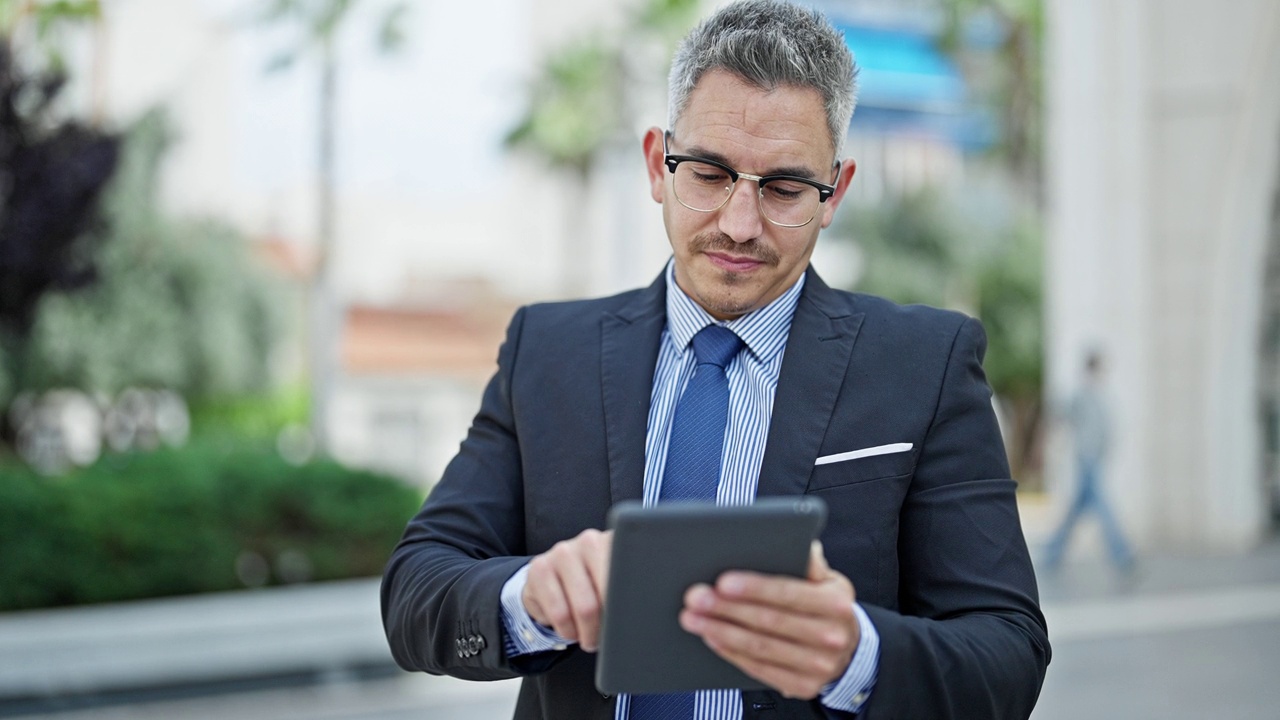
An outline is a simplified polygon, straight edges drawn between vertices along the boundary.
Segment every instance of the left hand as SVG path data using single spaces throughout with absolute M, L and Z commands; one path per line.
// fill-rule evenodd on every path
M 701 637 L 713 651 L 752 677 L 780 691 L 785 697 L 807 699 L 815 698 L 824 687 L 844 674 L 860 641 L 859 625 L 852 607 L 856 595 L 848 578 L 830 569 L 823 554 L 820 542 L 813 542 L 807 579 L 733 571 L 720 575 L 714 587 L 703 584 L 694 585 L 686 592 L 679 622 L 686 631 Z

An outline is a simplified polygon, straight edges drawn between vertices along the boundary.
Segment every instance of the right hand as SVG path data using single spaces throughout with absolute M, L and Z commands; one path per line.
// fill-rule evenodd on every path
M 599 644 L 600 619 L 604 601 L 612 536 L 612 532 L 588 529 L 571 539 L 559 542 L 546 552 L 531 559 L 522 598 L 525 607 L 531 617 L 542 625 L 551 627 L 561 637 L 576 641 L 585 651 L 594 652 Z

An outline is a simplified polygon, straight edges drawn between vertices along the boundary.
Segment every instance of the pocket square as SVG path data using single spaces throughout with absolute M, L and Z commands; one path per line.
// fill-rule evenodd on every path
M 893 443 L 841 453 L 823 456 L 816 460 L 815 465 L 821 465 L 869 457 L 910 451 L 913 447 L 913 443 Z

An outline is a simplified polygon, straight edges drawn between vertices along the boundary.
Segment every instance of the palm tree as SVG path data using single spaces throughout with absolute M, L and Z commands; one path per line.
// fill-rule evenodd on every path
M 586 251 L 585 201 L 597 161 L 632 126 L 633 106 L 632 89 L 639 78 L 660 69 L 640 66 L 651 57 L 669 58 L 675 41 L 691 26 L 699 5 L 698 0 L 646 0 L 629 14 L 623 30 L 614 37 L 592 31 L 574 38 L 549 54 L 530 83 L 528 104 L 520 120 L 504 139 L 507 148 L 530 153 L 570 178 L 573 190 L 567 208 L 564 274 L 561 288 L 567 295 L 583 292 L 582 259 Z M 646 45 L 661 45 L 659 53 L 637 52 Z
M 951 0 L 946 44 L 987 101 L 999 114 L 1002 131 L 994 152 L 1012 180 L 1012 194 L 1028 212 L 1037 216 L 1033 236 L 1016 243 L 1009 257 L 980 273 L 984 293 L 981 299 L 983 321 L 987 324 L 993 349 L 999 344 L 1001 352 L 990 352 L 989 375 L 1006 403 L 1012 430 L 1010 454 L 1015 467 L 1037 468 L 1043 418 L 1043 329 L 1040 325 L 1042 242 L 1038 216 L 1044 205 L 1042 134 L 1043 121 L 1041 45 L 1044 23 L 1044 0 Z M 993 52 L 974 52 L 960 39 L 966 25 L 975 22 L 993 24 L 1001 31 Z
M 959 63 L 968 77 L 998 112 L 1002 131 L 995 150 L 1023 191 L 1023 198 L 1039 208 L 1043 206 L 1042 101 L 1041 43 L 1044 23 L 1044 0 L 946 0 L 947 21 L 942 44 Z M 967 28 L 976 24 L 995 25 L 998 39 L 993 52 L 974 52 L 963 39 Z
M 317 108 L 318 126 L 318 178 L 317 258 L 309 301 L 311 398 L 311 429 L 318 451 L 325 452 L 328 441 L 327 415 L 337 368 L 337 351 L 341 330 L 335 301 L 331 263 L 335 244 L 334 223 L 336 208 L 334 187 L 335 127 L 339 62 L 336 40 L 352 16 L 359 0 L 265 0 L 258 19 L 263 24 L 290 26 L 298 32 L 295 42 L 276 56 L 267 67 L 269 72 L 286 70 L 305 58 L 315 59 L 320 64 L 320 89 Z M 390 53 L 402 48 L 405 39 L 402 27 L 409 6 L 401 1 L 387 9 L 377 23 L 376 38 L 379 50 Z

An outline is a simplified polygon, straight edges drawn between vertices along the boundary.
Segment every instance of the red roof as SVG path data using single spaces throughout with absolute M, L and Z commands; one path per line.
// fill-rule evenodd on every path
M 347 309 L 341 361 L 346 372 L 355 375 L 403 374 L 408 375 L 442 375 L 472 378 L 487 378 L 495 370 L 498 349 L 504 337 L 506 325 L 514 308 L 502 304 L 466 309 L 429 309 L 395 308 L 355 305 Z

